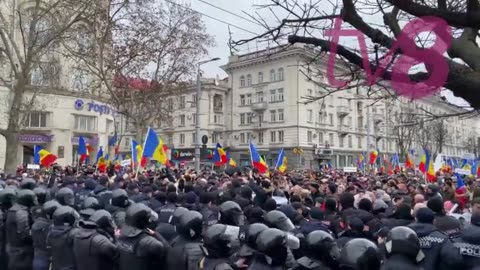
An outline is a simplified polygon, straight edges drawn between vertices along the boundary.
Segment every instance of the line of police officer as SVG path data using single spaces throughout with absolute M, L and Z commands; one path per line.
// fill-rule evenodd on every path
M 364 238 L 356 238 L 349 241 L 340 249 L 331 233 L 322 227 L 307 233 L 302 233 L 283 212 L 276 210 L 267 211 L 262 217 L 262 222 L 244 222 L 244 212 L 238 203 L 232 200 L 221 201 L 218 208 L 212 206 L 212 200 L 208 196 L 201 198 L 198 207 L 186 204 L 190 209 L 178 206 L 176 192 L 170 191 L 154 212 L 146 199 L 141 203 L 133 203 L 124 189 L 85 193 L 79 197 L 69 186 L 56 190 L 51 201 L 51 190 L 36 186 L 34 179 L 24 179 L 18 189 L 7 187 L 0 191 L 0 228 L 1 232 L 0 269 L 23 270 L 65 270 L 76 269 L 80 270 L 135 269 L 142 270 L 165 269 L 217 269 L 348 269 L 352 270 L 383 269 L 420 269 L 433 263 L 423 263 L 429 259 L 438 260 L 440 252 L 431 253 L 433 247 L 440 250 L 449 238 L 434 237 L 429 234 L 422 235 L 421 241 L 414 230 L 418 227 L 396 227 L 390 230 L 380 246 Z M 454 238 L 456 249 L 450 253 L 448 268 L 474 269 L 479 262 L 479 243 L 470 240 L 480 238 L 480 228 L 475 215 L 472 219 L 473 227 L 465 230 Z

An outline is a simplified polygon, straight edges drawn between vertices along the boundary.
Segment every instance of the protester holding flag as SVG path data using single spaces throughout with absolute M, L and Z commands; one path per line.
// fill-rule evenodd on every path
M 42 166 L 49 167 L 57 160 L 57 156 L 54 155 L 46 150 L 41 146 L 35 144 L 34 149 L 34 163 Z
M 266 173 L 268 170 L 268 166 L 258 152 L 256 148 L 252 142 L 250 142 L 249 145 L 250 154 L 252 165 L 255 169 L 256 167 L 260 173 Z
M 284 149 L 282 148 L 279 153 L 275 168 L 277 170 L 283 173 L 286 171 L 287 167 L 287 158 L 285 155 Z

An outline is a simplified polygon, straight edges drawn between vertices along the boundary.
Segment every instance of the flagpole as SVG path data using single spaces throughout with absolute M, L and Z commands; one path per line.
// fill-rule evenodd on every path
M 140 160 L 137 160 L 138 163 L 136 172 L 135 177 L 135 179 L 137 179 L 139 172 L 141 164 L 141 159 L 143 158 L 143 154 L 145 147 L 146 141 L 146 137 L 148 136 L 150 129 L 150 127 L 148 127 L 147 131 L 146 136 L 143 143 L 142 152 L 140 156 Z

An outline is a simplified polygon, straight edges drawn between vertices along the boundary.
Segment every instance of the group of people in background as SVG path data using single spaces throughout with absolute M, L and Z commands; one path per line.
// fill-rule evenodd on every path
M 19 270 L 145 270 L 244 269 L 395 270 L 480 269 L 480 183 L 474 179 L 461 178 L 466 192 L 456 193 L 458 179 L 448 174 L 439 175 L 436 183 L 427 183 L 412 171 L 392 175 L 352 173 L 345 173 L 339 170 L 277 172 L 265 175 L 254 169 L 233 168 L 223 171 L 204 170 L 199 172 L 185 169 L 152 169 L 137 174 L 127 170 L 119 174 L 98 174 L 95 169 L 84 167 L 78 172 L 72 167 L 56 168 L 50 172 L 25 170 L 13 175 L 0 175 L 0 269 Z

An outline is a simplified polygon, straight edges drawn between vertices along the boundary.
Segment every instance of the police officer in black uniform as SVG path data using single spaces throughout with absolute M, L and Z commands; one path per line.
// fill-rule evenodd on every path
M 230 260 L 232 253 L 231 242 L 238 240 L 238 227 L 235 227 L 222 224 L 214 224 L 205 231 L 203 238 L 203 245 L 202 250 L 205 256 L 199 261 L 198 265 L 199 269 L 212 270 L 233 270 Z
M 453 239 L 454 245 L 457 250 L 457 254 L 460 254 L 463 258 L 464 264 L 461 269 L 470 270 L 474 269 L 478 269 L 478 265 L 480 265 L 480 214 L 474 213 L 471 218 L 471 226 L 467 227 L 457 235 L 455 235 Z
M 199 211 L 202 215 L 204 219 L 204 224 L 205 228 L 212 225 L 217 223 L 219 218 L 219 210 L 217 206 L 213 205 L 214 196 L 213 193 L 209 192 L 204 192 L 200 194 L 200 199 Z
M 47 236 L 47 248 L 51 249 L 52 260 L 51 270 L 75 269 L 75 264 L 73 252 L 73 241 L 78 229 L 73 226 L 80 218 L 79 214 L 70 206 L 61 206 L 54 211 L 53 218 L 53 226 Z
M 340 270 L 379 270 L 382 262 L 382 258 L 379 250 L 376 244 L 367 239 L 361 238 L 356 238 L 358 239 L 353 239 L 347 242 L 341 250 L 340 257 L 338 261 Z
M 18 190 L 16 202 L 7 212 L 6 226 L 7 252 L 9 263 L 9 269 L 17 270 L 28 269 L 32 269 L 33 255 L 34 255 L 30 230 L 33 222 L 32 217 L 30 212 L 30 208 L 37 204 L 36 198 L 34 192 L 28 189 Z
M 165 263 L 165 259 L 168 249 L 168 243 L 157 234 L 149 228 L 156 223 L 158 217 L 155 212 L 145 205 L 137 202 L 128 208 L 126 214 L 125 224 L 122 228 L 117 242 L 117 246 L 119 254 L 119 270 L 129 270 L 133 269 L 140 270 L 153 270 L 162 269 Z
M 410 228 L 403 226 L 399 226 L 390 230 L 385 241 L 385 247 L 387 259 L 381 269 L 386 270 L 400 269 L 407 270 L 419 270 L 423 268 L 418 264 L 423 260 L 425 256 L 422 251 L 420 246 L 420 242 L 415 232 Z
M 33 270 L 48 270 L 50 263 L 50 253 L 46 245 L 47 236 L 51 227 L 53 223 L 53 214 L 57 208 L 62 206 L 56 201 L 52 200 L 47 202 L 42 206 L 42 210 L 39 215 L 35 220 L 32 226 L 31 233 L 33 242 L 34 252 L 33 266 Z
M 81 209 L 84 203 L 84 200 L 90 196 L 93 192 L 96 186 L 96 181 L 91 178 L 87 178 L 84 183 L 84 187 L 80 188 L 75 194 L 75 205 L 77 209 Z
M 93 197 L 89 197 L 84 200 L 84 202 L 82 208 L 79 213 L 81 217 L 83 220 L 87 220 L 98 210 L 102 209 L 102 207 L 100 203 L 97 198 Z
M 177 207 L 174 212 L 170 219 L 169 223 L 158 223 L 156 230 L 167 242 L 171 243 L 178 235 L 178 234 L 175 227 L 178 225 L 181 216 L 190 211 L 186 208 L 182 207 Z
M 0 191 L 0 269 L 7 269 L 8 265 L 8 257 L 6 251 L 6 221 L 8 209 L 12 207 L 16 198 L 16 190 L 8 187 Z
M 447 234 L 439 230 L 433 224 L 435 217 L 435 213 L 428 208 L 422 208 L 417 211 L 415 219 L 416 219 L 416 223 L 407 226 L 414 231 L 419 239 L 421 250 L 425 255 L 425 259 L 421 261 L 420 265 L 426 270 L 447 269 L 455 268 L 458 264 L 462 265 L 462 258 L 458 253 L 449 238 Z
M 319 231 L 314 231 L 308 234 L 305 240 L 305 256 L 301 258 L 297 261 L 299 266 L 295 270 L 305 270 L 309 269 L 314 270 L 325 270 L 336 269 L 337 265 L 337 260 L 340 256 L 340 251 L 332 235 L 324 231 L 318 230 Z
M 46 189 L 42 187 L 37 187 L 33 189 L 34 194 L 35 194 L 37 199 L 38 205 L 32 207 L 32 215 L 34 220 L 41 215 L 42 215 L 43 209 L 42 210 L 43 205 L 47 200 L 48 199 L 47 195 L 48 193 Z
M 169 223 L 170 219 L 174 212 L 177 207 L 176 202 L 177 204 L 177 194 L 174 192 L 168 192 L 166 200 L 166 204 L 158 209 L 158 222 L 161 223 Z
M 282 212 L 277 210 L 272 210 L 274 211 L 270 211 L 264 215 L 264 220 L 265 224 L 271 228 L 275 228 L 285 232 L 292 232 L 295 228 L 295 227 L 290 219 Z M 287 254 L 287 259 L 286 264 L 287 268 L 293 268 L 297 266 L 297 263 L 293 254 L 291 250 L 289 248 Z
M 112 213 L 112 217 L 117 227 L 120 228 L 125 224 L 126 210 L 130 203 L 127 192 L 125 190 L 121 189 L 117 189 L 113 191 L 112 190 L 112 194 L 111 205 L 106 209 L 108 210 Z
M 243 241 L 245 237 L 245 232 L 247 228 L 244 223 L 245 218 L 244 217 L 243 212 L 240 206 L 236 202 L 232 201 L 226 201 L 220 205 L 220 216 L 219 223 L 226 225 L 234 226 L 238 227 L 239 235 L 236 240 L 231 243 L 234 253 L 240 249 L 241 245 L 240 241 Z
M 197 262 L 203 257 L 202 248 L 201 250 L 202 240 L 203 217 L 198 211 L 189 211 L 181 216 L 179 222 L 176 227 L 176 231 L 178 232 L 178 236 L 171 242 L 171 247 L 167 261 L 168 269 L 181 270 L 192 270 L 197 269 Z
M 237 266 L 243 266 L 241 265 L 249 266 L 253 260 L 256 253 L 256 240 L 259 234 L 269 228 L 265 224 L 259 223 L 253 223 L 248 226 L 245 235 L 245 240 L 240 249 L 237 253 L 237 258 L 236 262 Z
M 116 254 L 117 248 L 114 242 L 115 225 L 111 214 L 105 210 L 98 210 L 92 215 L 88 221 L 83 220 L 79 222 L 80 227 L 79 231 L 75 236 L 73 246 L 73 251 L 76 263 L 76 270 L 110 270 L 115 268 L 113 267 Z
M 26 178 L 22 180 L 20 184 L 20 189 L 26 189 L 33 190 L 37 185 L 35 180 L 31 178 Z
M 263 231 L 258 235 L 256 242 L 258 254 L 257 254 L 248 269 L 251 270 L 262 270 L 279 269 L 290 268 L 286 265 L 287 261 L 287 257 L 289 248 L 296 249 L 300 247 L 299 239 L 294 236 L 275 228 L 270 228 Z
M 63 187 L 57 191 L 55 195 L 55 199 L 63 206 L 69 206 L 74 207 L 75 199 L 75 198 L 73 190 L 67 187 Z

